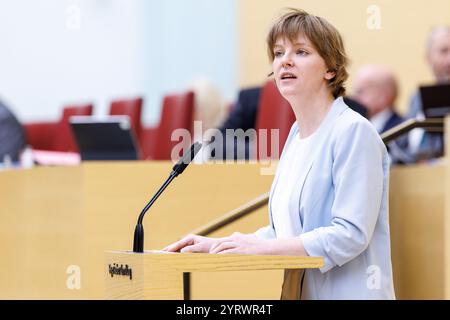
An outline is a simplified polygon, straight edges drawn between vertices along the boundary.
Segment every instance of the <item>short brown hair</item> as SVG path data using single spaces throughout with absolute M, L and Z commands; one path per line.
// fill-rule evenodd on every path
M 329 81 L 329 85 L 334 97 L 336 98 L 345 94 L 345 89 L 344 84 L 348 77 L 347 66 L 348 62 L 342 38 L 337 29 L 323 18 L 312 15 L 303 10 L 289 8 L 287 13 L 281 16 L 272 26 L 267 37 L 267 48 L 271 63 L 275 59 L 273 50 L 276 40 L 280 37 L 285 37 L 294 43 L 299 34 L 305 35 L 312 43 L 320 55 L 324 60 L 329 70 L 335 72 L 335 77 Z

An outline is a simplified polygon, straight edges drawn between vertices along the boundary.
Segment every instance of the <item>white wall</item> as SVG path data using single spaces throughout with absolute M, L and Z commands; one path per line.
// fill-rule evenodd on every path
M 230 101 L 235 98 L 237 87 L 237 41 L 238 33 L 237 0 L 166 0 L 162 1 L 146 1 L 144 13 L 146 28 L 145 52 L 147 69 L 152 71 L 145 75 L 145 81 L 149 88 L 153 88 L 154 94 L 148 97 L 147 111 L 151 112 L 151 117 L 158 113 L 161 96 L 167 92 L 181 90 L 199 78 L 207 78 L 220 90 L 226 100 Z
M 235 1 L 180 0 L 160 1 L 138 0 L 0 0 L 0 97 L 18 116 L 22 121 L 55 120 L 59 117 L 64 104 L 82 102 L 94 102 L 96 114 L 106 114 L 111 99 L 139 95 L 145 97 L 144 122 L 152 124 L 158 120 L 162 94 L 176 90 L 183 90 L 191 80 L 199 76 L 206 76 L 214 82 L 229 100 L 234 97 L 236 80 L 235 35 Z

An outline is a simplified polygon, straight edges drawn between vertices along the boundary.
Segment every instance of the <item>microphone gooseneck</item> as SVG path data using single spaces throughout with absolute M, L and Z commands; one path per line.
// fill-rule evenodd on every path
M 143 220 L 146 213 L 153 204 L 172 181 L 176 177 L 183 172 L 199 151 L 201 150 L 202 144 L 196 141 L 190 148 L 188 152 L 184 154 L 182 158 L 173 167 L 172 171 L 167 179 L 157 192 L 151 199 L 143 209 L 140 214 L 137 223 L 134 234 L 133 251 L 139 253 L 143 253 L 144 249 L 144 237 Z

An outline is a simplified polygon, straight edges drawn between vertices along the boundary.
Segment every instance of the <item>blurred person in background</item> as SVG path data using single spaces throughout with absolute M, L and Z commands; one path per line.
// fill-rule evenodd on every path
M 15 162 L 19 160 L 19 156 L 26 144 L 25 133 L 23 128 L 13 113 L 0 101 L 0 162 L 4 162 L 11 161 Z
M 232 109 L 226 118 L 221 124 L 218 129 L 219 130 L 213 138 L 214 140 L 217 139 L 222 142 L 222 152 L 219 152 L 220 156 L 219 156 L 213 151 L 211 155 L 211 159 L 218 160 L 225 160 L 230 159 L 237 160 L 241 159 L 250 160 L 253 153 L 253 149 L 252 144 L 255 142 L 248 139 L 239 139 L 239 137 L 227 139 L 226 131 L 232 129 L 235 133 L 237 129 L 246 132 L 250 129 L 255 129 L 256 127 L 257 112 L 260 98 L 261 88 L 259 87 L 250 87 L 239 90 L 238 98 Z M 228 154 L 226 150 L 232 150 L 232 154 Z
M 382 133 L 403 122 L 403 118 L 395 112 L 394 107 L 398 92 L 398 86 L 394 74 L 386 67 L 375 65 L 366 65 L 359 69 L 355 77 L 352 97 L 366 107 L 368 111 L 368 117 L 370 121 L 375 127 L 378 133 Z
M 450 26 L 439 26 L 432 29 L 429 34 L 426 43 L 426 61 L 434 76 L 435 84 L 446 84 L 450 83 Z M 438 133 L 427 132 L 423 129 L 414 129 L 409 134 L 407 140 L 407 146 L 405 150 L 409 157 L 409 162 L 416 162 L 441 157 L 443 154 L 443 138 L 442 134 Z M 425 118 L 423 110 L 420 92 L 416 91 L 413 95 L 410 102 L 408 117 L 421 120 Z
M 368 117 L 370 121 L 374 126 L 378 133 L 380 134 L 398 125 L 404 121 L 402 117 L 396 113 L 394 109 L 395 103 L 398 93 L 398 85 L 394 74 L 389 68 L 379 65 L 367 65 L 360 68 L 355 76 L 352 97 L 366 107 L 368 111 Z M 404 154 L 404 150 L 407 144 L 405 136 L 392 141 L 388 145 L 388 149 L 391 159 L 391 164 L 404 164 L 404 158 L 409 156 Z
M 188 89 L 194 91 L 194 121 L 201 121 L 203 131 L 213 128 L 217 128 L 222 122 L 226 114 L 226 110 L 225 101 L 220 92 L 207 78 L 199 78 L 192 81 Z
M 193 141 L 210 141 L 213 134 L 210 129 L 216 129 L 223 121 L 227 111 L 226 108 L 226 103 L 219 90 L 206 78 L 198 78 L 193 80 L 189 87 L 194 93 L 194 111 L 193 120 L 197 122 L 196 127 L 201 128 L 201 130 L 194 128 L 193 132 L 194 134 Z M 201 157 L 197 157 L 193 162 L 200 162 L 207 161 L 210 153 L 209 149 L 210 145 L 204 145 L 203 153 L 206 155 L 203 159 Z M 197 126 L 200 121 L 201 127 Z

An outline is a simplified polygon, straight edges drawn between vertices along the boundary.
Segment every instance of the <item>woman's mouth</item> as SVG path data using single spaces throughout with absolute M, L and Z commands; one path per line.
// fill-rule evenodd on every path
M 283 82 L 283 80 L 288 80 L 297 79 L 297 75 L 296 77 L 293 73 L 285 72 L 281 74 L 280 78 Z

